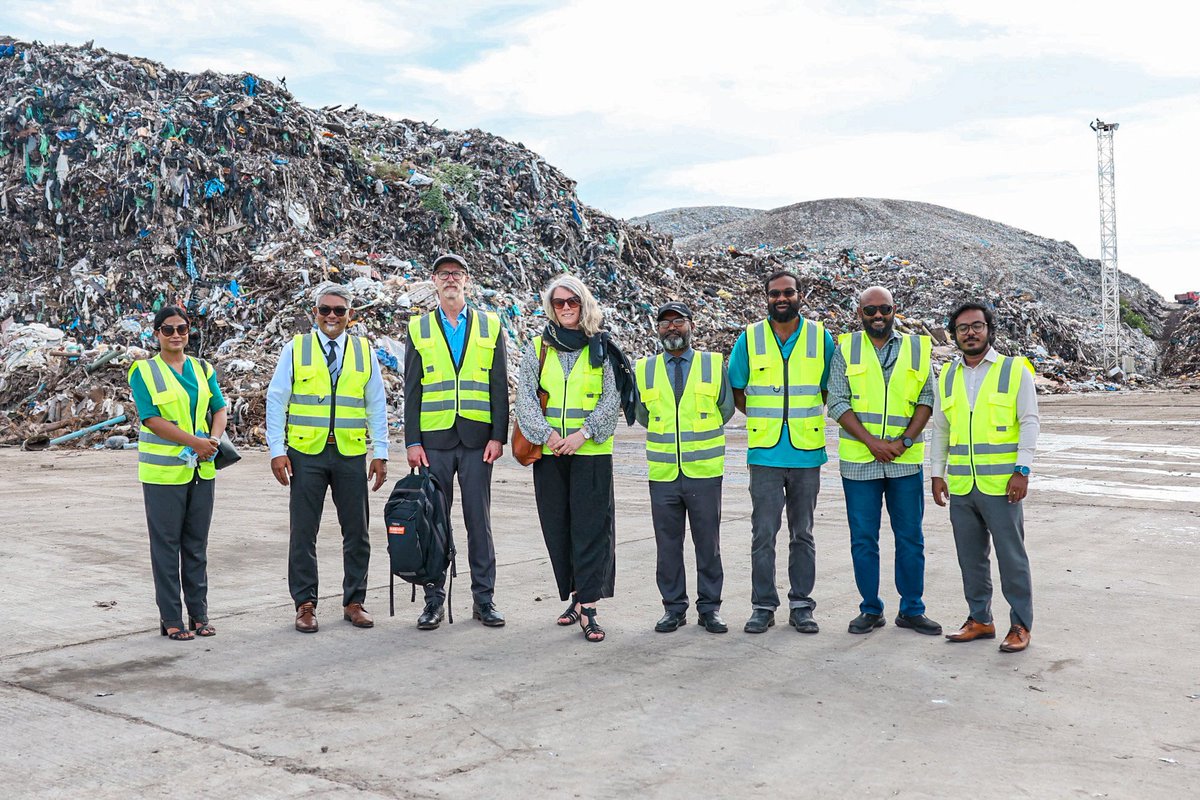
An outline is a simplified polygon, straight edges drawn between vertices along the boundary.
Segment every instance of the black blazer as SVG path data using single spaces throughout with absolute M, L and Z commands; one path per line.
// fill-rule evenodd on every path
M 404 424 L 406 445 L 420 444 L 427 449 L 447 450 L 457 447 L 460 443 L 469 448 L 481 449 L 492 439 L 507 443 L 509 419 L 509 402 L 505 332 L 501 327 L 490 370 L 489 389 L 492 420 L 491 425 L 457 416 L 453 427 L 446 430 L 423 432 L 420 427 L 420 410 L 422 393 L 421 378 L 424 372 L 423 360 L 409 335 L 405 357 L 405 409 Z M 477 310 L 467 307 L 466 336 L 469 341 Z M 433 321 L 437 331 L 445 336 L 440 317 L 435 309 Z

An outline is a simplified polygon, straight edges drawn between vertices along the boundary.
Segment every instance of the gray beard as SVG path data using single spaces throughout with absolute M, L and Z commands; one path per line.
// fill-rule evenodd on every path
M 672 334 L 662 339 L 662 343 L 665 350 L 672 351 L 678 351 L 686 349 L 690 344 L 690 336 L 686 336 L 679 334 Z

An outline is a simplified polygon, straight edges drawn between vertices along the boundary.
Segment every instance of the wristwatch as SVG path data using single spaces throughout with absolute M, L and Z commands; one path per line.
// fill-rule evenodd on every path
M 582 433 L 585 440 L 591 440 L 592 436 L 591 432 L 584 426 L 580 429 Z
M 1025 477 L 1029 477 L 1031 471 L 1029 467 L 1021 465 L 1016 465 L 1013 470 L 1014 474 L 1019 474 Z
M 911 437 L 906 436 L 901 439 L 903 445 L 907 448 L 911 448 L 914 443 Z

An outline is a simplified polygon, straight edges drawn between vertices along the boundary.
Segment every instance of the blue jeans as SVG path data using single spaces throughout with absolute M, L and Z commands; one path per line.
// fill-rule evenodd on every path
M 923 601 L 924 561 L 922 522 L 924 508 L 923 469 L 908 477 L 860 481 L 842 478 L 851 538 L 851 551 L 856 584 L 862 598 L 860 612 L 882 615 L 885 604 L 879 596 L 879 547 L 882 507 L 885 500 L 895 541 L 895 584 L 901 598 L 899 612 L 908 617 L 926 613 Z

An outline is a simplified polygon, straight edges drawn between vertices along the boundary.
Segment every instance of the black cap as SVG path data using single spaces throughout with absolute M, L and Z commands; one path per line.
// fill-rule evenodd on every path
M 693 315 L 689 308 L 683 303 L 675 301 L 671 301 L 662 305 L 658 310 L 656 319 L 661 320 L 666 313 L 673 312 L 684 318 L 691 320 L 693 319 Z
M 438 256 L 433 263 L 431 267 L 431 272 L 436 272 L 437 268 L 443 263 L 448 262 L 454 262 L 458 264 L 465 270 L 469 269 L 465 260 L 460 256 L 452 252 L 447 252 Z

